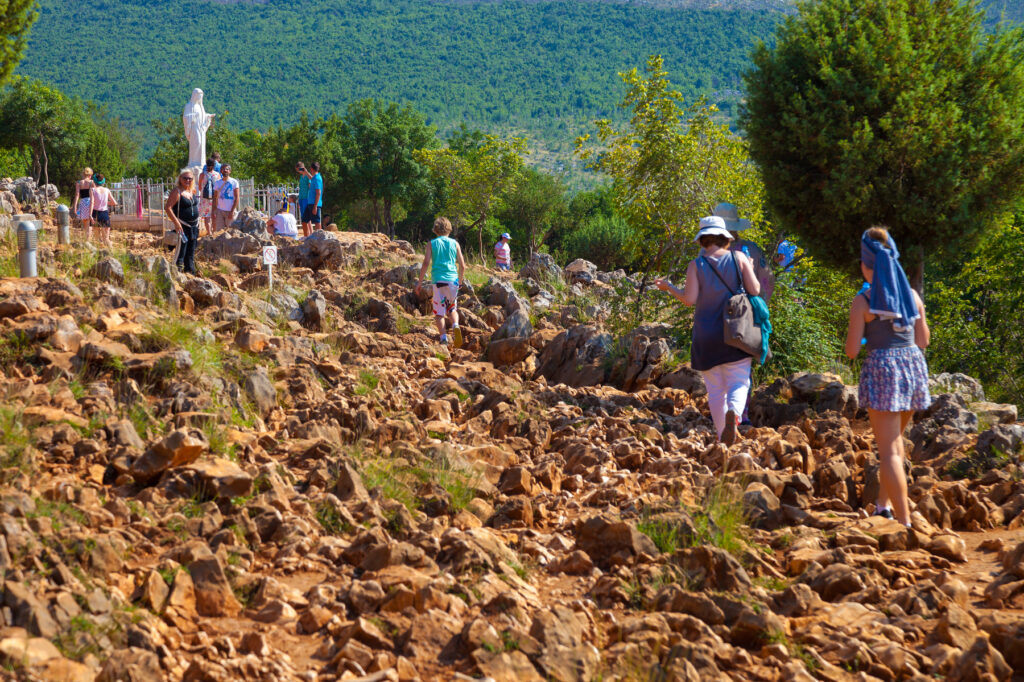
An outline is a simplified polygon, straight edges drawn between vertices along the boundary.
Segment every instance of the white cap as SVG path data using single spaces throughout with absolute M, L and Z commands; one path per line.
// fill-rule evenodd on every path
M 732 240 L 732 235 L 726 228 L 726 222 L 722 217 L 716 216 L 708 216 L 701 219 L 699 225 L 700 229 L 694 239 L 695 242 L 704 236 L 715 235 L 720 235 Z

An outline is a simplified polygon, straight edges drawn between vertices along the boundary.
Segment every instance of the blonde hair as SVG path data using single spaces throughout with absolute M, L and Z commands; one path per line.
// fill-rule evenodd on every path
M 85 167 L 83 170 L 83 174 L 86 175 L 92 176 L 93 174 L 93 170 L 89 167 Z
M 435 235 L 441 236 L 450 234 L 452 231 L 452 226 L 450 220 L 445 217 L 438 217 L 434 222 L 433 231 Z
M 889 244 L 890 240 L 888 229 L 883 226 L 873 226 L 867 230 L 867 235 L 869 239 L 879 242 L 886 246 Z
M 183 179 L 186 172 L 192 173 L 192 171 L 182 171 L 179 175 L 177 179 L 177 185 L 181 184 Z M 196 182 L 194 175 L 190 175 L 188 179 L 185 181 L 187 186 L 192 186 L 192 184 Z

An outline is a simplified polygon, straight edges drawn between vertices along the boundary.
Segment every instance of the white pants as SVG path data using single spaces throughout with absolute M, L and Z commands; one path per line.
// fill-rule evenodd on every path
M 731 409 L 737 417 L 741 416 L 745 408 L 750 388 L 752 357 L 746 359 L 716 366 L 709 370 L 701 372 L 708 394 L 708 403 L 714 425 L 720 439 L 726 424 L 726 413 Z

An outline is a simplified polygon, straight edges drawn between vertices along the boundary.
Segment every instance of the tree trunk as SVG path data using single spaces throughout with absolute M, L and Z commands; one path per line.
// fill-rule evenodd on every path
M 44 200 L 48 207 L 48 193 L 45 187 L 49 184 L 48 171 L 48 157 L 45 148 L 45 142 L 41 133 L 40 132 L 41 143 L 41 147 L 44 161 L 43 166 L 44 185 L 43 192 Z
M 916 256 L 913 267 L 908 277 L 911 287 L 916 290 L 923 300 L 924 296 L 924 279 L 925 261 L 923 252 L 920 251 L 915 254 Z
M 395 229 L 392 214 L 392 203 L 390 199 L 384 199 L 384 217 L 388 235 L 390 239 L 395 240 Z
M 483 243 L 482 238 L 483 229 L 486 222 L 486 213 L 481 216 L 479 221 L 478 232 L 479 253 L 481 265 L 486 263 L 484 255 Z
M 381 222 L 380 212 L 378 200 L 375 198 L 371 198 L 372 206 L 372 227 L 374 234 L 380 231 L 379 227 Z

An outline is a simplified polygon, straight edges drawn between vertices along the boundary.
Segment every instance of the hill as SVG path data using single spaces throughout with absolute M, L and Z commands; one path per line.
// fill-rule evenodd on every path
M 193 86 L 205 89 L 209 112 L 229 111 L 232 125 L 259 128 L 294 122 L 302 109 L 327 115 L 355 99 L 372 96 L 412 103 L 443 130 L 464 122 L 489 130 L 513 129 L 546 141 L 551 152 L 568 157 L 574 134 L 590 119 L 615 115 L 621 91 L 617 72 L 640 66 L 649 53 L 663 53 L 674 80 L 688 97 L 710 95 L 730 115 L 751 45 L 771 33 L 777 13 L 737 9 L 697 9 L 596 2 L 439 3 L 420 0 L 268 0 L 262 3 L 193 1 L 184 17 L 180 5 L 152 0 L 100 0 L 84 4 L 43 0 L 40 19 L 34 28 L 20 73 L 54 83 L 68 92 L 103 103 L 152 141 L 149 121 L 179 116 Z

